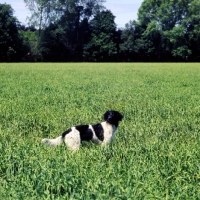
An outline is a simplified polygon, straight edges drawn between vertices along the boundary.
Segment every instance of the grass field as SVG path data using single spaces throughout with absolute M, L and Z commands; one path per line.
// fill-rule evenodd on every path
M 182 63 L 112 63 L 108 64 L 92 63 L 69 63 L 65 64 L 39 63 L 21 63 L 17 64 L 1 63 L 0 70 L 0 199 L 20 200 L 41 199 L 83 199 L 87 200 L 96 199 L 110 200 L 145 199 L 200 199 L 200 64 Z M 84 143 L 78 152 L 72 153 L 63 145 L 53 148 L 45 146 L 41 143 L 41 138 L 58 136 L 72 125 L 102 122 L 102 114 L 108 109 L 114 109 L 124 113 L 124 119 L 121 123 L 113 143 L 106 148 L 90 143 Z

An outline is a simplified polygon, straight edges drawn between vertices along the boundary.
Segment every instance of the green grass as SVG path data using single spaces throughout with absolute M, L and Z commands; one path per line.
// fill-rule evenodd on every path
M 95 63 L 62 64 L 42 63 L 22 63 L 16 64 L 0 63 L 0 195 L 1 199 L 84 199 L 88 200 L 95 199 L 142 199 L 200 199 L 200 64 L 182 63 L 116 63 L 105 64 Z M 70 151 L 63 145 L 53 148 L 47 147 L 40 142 L 43 137 L 56 137 L 72 125 L 102 122 L 102 114 L 109 109 L 114 109 L 123 113 L 125 117 L 121 123 L 113 143 L 106 148 L 90 143 L 84 143 L 79 151 L 74 153 Z

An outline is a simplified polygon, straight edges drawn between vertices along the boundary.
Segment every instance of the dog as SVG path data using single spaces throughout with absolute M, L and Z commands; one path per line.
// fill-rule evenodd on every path
M 104 115 L 104 121 L 100 123 L 92 125 L 82 125 L 74 126 L 70 128 L 64 132 L 58 137 L 54 139 L 50 139 L 46 138 L 42 139 L 42 142 L 47 145 L 54 146 L 60 145 L 63 141 L 70 150 L 77 150 L 80 148 L 82 141 L 91 141 L 95 143 L 104 145 L 108 144 L 112 141 L 114 137 L 120 121 L 123 119 L 123 115 L 119 112 L 118 111 L 110 110 L 111 111 L 107 111 Z

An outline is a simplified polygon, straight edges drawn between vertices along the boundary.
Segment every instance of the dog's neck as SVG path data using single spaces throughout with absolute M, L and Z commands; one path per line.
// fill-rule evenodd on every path
M 102 124 L 104 128 L 104 129 L 108 134 L 109 132 L 109 136 L 111 133 L 114 137 L 114 135 L 117 130 L 117 126 L 110 123 L 106 121 L 105 121 L 103 122 L 102 123 Z
M 118 127 L 118 123 L 116 124 L 112 124 L 106 121 L 102 122 L 105 123 L 107 127 L 111 127 L 113 132 L 115 132 L 116 131 Z
M 111 125 L 111 126 L 115 126 L 117 128 L 119 124 L 119 122 L 112 123 L 106 122 L 108 121 L 104 121 L 107 123 Z

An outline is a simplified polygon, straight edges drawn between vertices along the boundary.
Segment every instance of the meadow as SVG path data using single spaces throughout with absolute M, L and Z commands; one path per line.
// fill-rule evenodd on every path
M 76 200 L 107 199 L 111 200 L 154 199 L 200 199 L 200 63 L 194 63 L 64 63 L 0 63 L 0 187 L 0 198 L 5 200 L 22 199 L 70 199 Z M 90 143 L 84 143 L 78 152 L 71 152 L 63 145 L 53 148 L 43 145 L 40 140 L 44 137 L 53 137 L 58 136 L 69 127 L 79 124 L 91 124 L 101 122 L 104 112 L 111 109 L 117 110 L 124 114 L 124 119 L 120 124 L 113 143 L 106 148 Z

